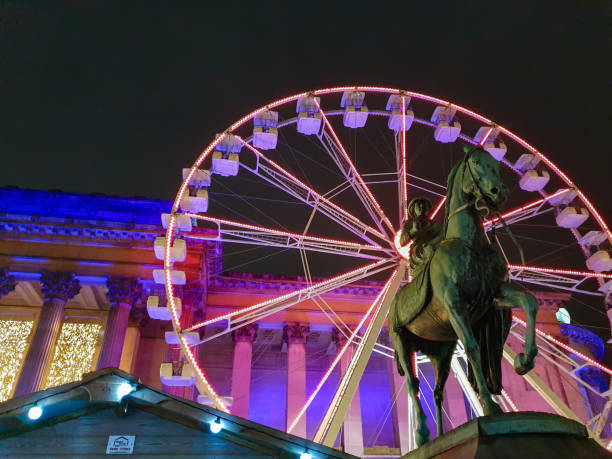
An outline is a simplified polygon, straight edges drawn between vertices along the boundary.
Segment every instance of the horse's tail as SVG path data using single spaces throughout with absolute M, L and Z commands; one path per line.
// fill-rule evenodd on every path
M 500 394 L 503 387 L 502 382 L 502 374 L 501 363 L 503 355 L 503 347 L 509 333 L 511 322 L 511 310 L 507 309 L 499 309 L 490 308 L 483 318 L 473 327 L 476 340 L 479 345 L 482 369 L 489 391 L 494 394 Z M 470 367 L 468 374 L 469 381 L 477 392 L 477 387 L 475 379 Z

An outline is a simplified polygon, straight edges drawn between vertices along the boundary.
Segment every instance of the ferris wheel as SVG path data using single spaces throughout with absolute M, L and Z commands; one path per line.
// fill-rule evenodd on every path
M 209 398 L 219 410 L 228 411 L 225 401 L 215 390 L 198 358 L 197 346 L 206 346 L 211 338 L 201 339 L 200 328 L 222 324 L 218 337 L 312 299 L 325 306 L 324 296 L 330 291 L 370 279 L 379 281 L 379 293 L 354 326 L 347 324 L 331 309 L 325 316 L 347 339 L 314 391 L 308 397 L 288 433 L 306 412 L 322 386 L 351 344 L 357 349 L 312 440 L 332 446 L 372 351 L 393 358 L 393 350 L 379 339 L 392 298 L 409 276 L 406 270 L 407 251 L 398 244 L 398 231 L 408 215 L 408 201 L 418 195 L 426 196 L 434 203 L 430 219 L 442 218 L 446 192 L 445 179 L 453 164 L 462 158 L 461 143 L 479 145 L 504 165 L 503 178 L 513 191 L 501 214 L 524 248 L 526 263 L 521 262 L 498 217 L 483 222 L 490 240 L 507 259 L 510 278 L 527 288 L 569 292 L 577 297 L 605 297 L 612 289 L 611 230 L 588 198 L 550 158 L 502 125 L 454 103 L 411 91 L 369 86 L 353 86 L 313 90 L 274 101 L 244 116 L 215 138 L 185 171 L 171 213 L 161 216 L 167 235 L 156 240 L 156 255 L 164 261 L 164 269 L 154 272 L 156 282 L 166 284 L 167 308 L 152 305 L 158 317 L 172 320 L 175 338 L 193 371 L 198 391 Z M 202 237 L 201 228 L 211 229 L 205 238 L 247 248 L 240 251 L 239 266 L 292 273 L 305 279 L 304 287 L 182 328 L 180 320 L 181 306 L 174 289 L 185 282 L 185 274 L 174 265 L 185 259 L 185 240 Z M 609 446 L 608 417 L 612 402 L 608 394 L 577 377 L 575 369 L 593 367 L 610 377 L 612 370 L 545 332 L 537 330 L 539 358 L 557 366 L 585 390 L 602 400 L 597 410 L 582 420 L 532 371 L 526 381 L 547 401 L 555 412 L 586 424 L 592 436 L 605 446 Z M 483 415 L 479 399 L 467 381 L 465 354 L 458 348 L 451 367 L 475 414 Z M 519 341 L 524 341 L 525 322 L 515 316 L 510 335 Z M 517 411 L 516 405 L 505 391 L 498 400 L 505 411 Z M 511 362 L 515 354 L 508 345 L 503 355 Z M 418 355 L 417 364 L 425 363 L 426 358 Z

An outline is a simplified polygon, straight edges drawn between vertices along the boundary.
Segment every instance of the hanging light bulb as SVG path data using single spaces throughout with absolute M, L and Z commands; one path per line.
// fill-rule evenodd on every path
M 210 429 L 213 434 L 217 434 L 218 433 L 221 431 L 223 426 L 219 417 L 217 417 L 217 419 L 210 423 Z
M 33 405 L 33 406 L 29 408 L 27 415 L 30 420 L 36 420 L 40 418 L 43 412 L 43 411 L 41 407 L 37 405 Z

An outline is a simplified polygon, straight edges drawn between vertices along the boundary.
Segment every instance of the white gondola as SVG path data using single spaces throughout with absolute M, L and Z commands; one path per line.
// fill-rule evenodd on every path
M 612 270 L 612 259 L 608 251 L 601 250 L 596 252 L 592 255 L 586 260 L 586 264 L 589 269 L 596 272 L 603 272 Z
M 521 155 L 514 165 L 514 168 L 520 171 L 525 172 L 533 169 L 537 166 L 541 159 L 535 155 L 528 153 L 524 153 L 526 154 Z
M 184 261 L 186 257 L 186 244 L 184 239 L 177 239 L 179 238 L 173 240 L 172 246 L 170 250 L 170 261 Z M 166 237 L 157 237 L 154 241 L 154 248 L 155 254 L 157 259 L 161 260 L 165 260 L 165 253 Z
M 606 234 L 602 231 L 592 230 L 583 235 L 579 240 L 579 244 L 587 246 L 597 246 L 603 243 L 607 238 Z
M 505 143 L 499 139 L 495 141 L 486 141 L 484 145 L 483 144 L 483 149 L 489 153 L 493 157 L 498 161 L 502 160 L 507 152 L 507 147 Z
M 255 116 L 254 120 L 253 137 L 253 146 L 258 149 L 265 150 L 275 149 L 277 145 L 278 135 L 277 124 L 278 126 L 278 112 L 267 110 Z
M 185 285 L 186 281 L 185 271 L 174 270 L 170 270 L 170 280 L 172 285 Z M 165 284 L 165 275 L 163 269 L 157 269 L 153 270 L 154 283 L 161 284 Z
M 240 153 L 243 146 L 242 142 L 238 138 L 238 137 L 232 134 L 225 134 L 224 138 L 216 145 L 215 150 L 228 153 Z M 217 138 L 223 134 L 216 134 L 216 138 Z
M 211 171 L 201 169 L 197 169 L 191 178 L 189 185 L 199 188 L 204 187 L 209 187 L 211 184 Z M 183 180 L 186 180 L 187 176 L 188 176 L 191 169 L 189 168 L 183 168 L 182 173 Z
M 190 363 L 185 361 L 174 362 L 162 363 L 160 366 L 160 379 L 162 383 L 167 386 L 190 386 L 195 384 L 195 374 Z
M 386 109 L 389 113 L 388 125 L 389 129 L 399 132 L 403 130 L 409 130 L 414 120 L 414 112 L 408 108 L 411 99 L 409 96 L 405 96 L 398 94 L 392 94 L 387 101 Z M 404 114 L 402 117 L 402 97 L 404 100 Z
M 607 295 L 608 294 L 612 293 L 612 279 L 601 285 L 598 289 L 598 291 L 600 291 Z
M 456 141 L 461 131 L 461 124 L 455 119 L 456 109 L 454 109 L 449 106 L 437 106 L 431 117 L 431 122 L 435 125 L 434 136 L 435 140 L 442 143 L 451 143 Z
M 481 126 L 473 138 L 473 141 L 479 145 L 485 138 L 485 142 L 494 142 L 497 138 L 500 133 L 499 128 L 492 126 Z
M 297 125 L 297 131 L 303 134 L 308 135 L 318 134 L 321 127 L 322 119 L 317 106 L 320 102 L 320 97 L 306 96 L 299 99 L 297 103 L 296 113 L 298 114 Z
M 556 217 L 556 222 L 558 226 L 565 228 L 577 228 L 588 219 L 589 215 L 588 211 L 584 208 L 577 209 L 572 206 L 568 206 L 561 211 Z
M 191 218 L 187 216 L 182 214 L 175 215 L 175 228 L 181 231 L 188 232 L 192 231 L 192 223 Z M 170 218 L 170 214 L 164 213 L 161 216 L 162 225 L 164 229 L 167 229 L 169 224 Z
M 573 201 L 577 195 L 574 189 L 566 188 L 564 193 L 560 193 L 559 195 L 549 199 L 548 201 L 551 205 L 556 206 L 563 205 L 567 205 Z M 563 189 L 557 189 L 556 193 L 560 192 Z
M 150 318 L 158 320 L 168 321 L 172 320 L 172 316 L 169 307 L 165 306 L 160 306 L 160 296 L 148 296 L 147 303 L 147 311 Z M 174 302 L 178 319 L 182 313 L 182 303 L 179 297 L 174 297 Z
M 345 109 L 343 117 L 343 123 L 345 127 L 354 128 L 361 128 L 365 126 L 368 115 L 368 108 L 364 103 L 365 93 L 361 91 L 344 91 L 341 101 L 341 107 Z
M 220 151 L 214 151 L 212 157 L 212 172 L 219 175 L 224 176 L 235 176 L 238 174 L 239 166 L 239 155 L 236 153 L 228 153 Z
M 194 346 L 200 342 L 200 338 L 198 332 L 189 332 L 185 333 L 182 333 L 182 335 L 189 346 Z M 166 331 L 165 334 L 165 340 L 167 344 L 176 345 L 180 345 L 180 340 L 176 332 L 172 331 Z
M 550 176 L 547 171 L 543 171 L 539 174 L 537 170 L 533 169 L 527 171 L 521 178 L 519 182 L 520 188 L 526 191 L 534 192 L 542 190 L 550 180 Z
M 208 211 L 209 200 L 208 195 L 208 189 L 202 188 L 196 191 L 196 196 L 185 195 L 181 200 L 181 209 L 186 212 L 195 213 L 204 213 Z

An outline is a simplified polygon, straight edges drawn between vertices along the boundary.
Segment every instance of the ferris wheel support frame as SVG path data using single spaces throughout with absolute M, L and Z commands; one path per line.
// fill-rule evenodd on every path
M 335 440 L 341 428 L 344 419 L 357 389 L 365 368 L 388 313 L 389 309 L 406 271 L 406 263 L 401 261 L 398 269 L 394 272 L 387 289 L 376 310 L 355 352 L 355 356 L 346 370 L 337 388 L 334 396 L 324 417 L 314 436 L 313 441 L 332 447 Z

